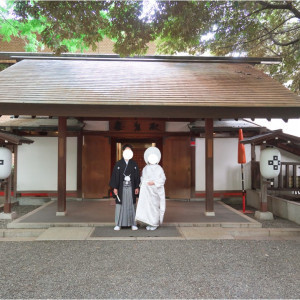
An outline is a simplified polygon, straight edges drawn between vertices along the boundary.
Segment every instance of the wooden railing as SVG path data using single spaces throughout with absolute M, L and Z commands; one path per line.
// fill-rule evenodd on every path
M 295 190 L 300 189 L 300 163 L 286 162 L 282 162 L 281 164 L 281 168 L 280 173 L 277 180 L 277 184 L 275 187 L 276 180 L 274 180 L 274 187 L 272 188 L 283 189 L 290 189 Z
M 296 191 L 300 191 L 300 163 L 294 162 L 282 162 L 281 165 L 280 173 L 278 177 L 270 181 L 270 185 L 269 185 L 268 189 L 275 190 L 283 190 Z M 254 161 L 256 162 L 252 162 L 252 175 L 251 173 L 252 181 L 252 189 L 260 189 L 260 179 L 259 162 Z

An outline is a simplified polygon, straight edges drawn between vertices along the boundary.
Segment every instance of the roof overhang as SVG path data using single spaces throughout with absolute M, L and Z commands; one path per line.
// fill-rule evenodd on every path
M 248 138 L 243 139 L 245 140 L 240 141 L 240 143 L 245 144 L 260 145 L 271 146 L 279 148 L 294 154 L 300 156 L 300 137 L 295 136 L 287 134 L 282 132 L 282 130 L 274 130 L 276 131 L 272 131 L 255 136 Z
M 239 129 L 243 129 L 244 133 L 247 132 L 251 132 L 260 133 L 263 131 L 267 131 L 267 129 L 266 128 L 249 121 L 243 119 L 239 120 L 227 119 L 229 120 L 214 120 L 214 132 L 238 132 Z M 205 131 L 205 121 L 201 120 L 197 120 L 197 121 L 190 123 L 188 126 L 192 132 L 199 133 L 204 133 Z
M 223 62 L 193 62 L 149 60 L 149 61 L 116 59 L 91 61 L 85 60 L 72 60 L 26 59 L 6 69 L 0 73 L 0 109 L 2 114 L 17 115 L 39 115 L 89 117 L 134 117 L 181 118 L 300 118 L 300 97 L 294 94 L 277 82 L 248 64 Z
M 13 118 L 6 120 L 0 121 L 0 129 L 12 130 L 35 131 L 41 132 L 44 131 L 57 131 L 58 129 L 58 119 L 56 118 L 50 118 L 52 119 L 44 118 L 33 118 L 35 119 L 29 118 Z M 70 131 L 80 131 L 84 126 L 84 124 L 76 119 L 70 118 L 68 119 L 67 120 L 67 130 Z
M 34 141 L 24 137 L 7 132 L 0 130 L 0 145 L 10 145 L 8 144 L 16 145 L 20 145 L 24 143 L 29 144 L 33 143 Z

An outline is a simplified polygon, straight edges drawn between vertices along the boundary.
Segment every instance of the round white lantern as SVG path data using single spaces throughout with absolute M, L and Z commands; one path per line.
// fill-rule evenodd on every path
M 11 173 L 12 165 L 12 154 L 10 150 L 6 148 L 2 147 L 0 147 L 0 179 L 5 179 L 9 177 Z
M 278 176 L 280 172 L 281 162 L 281 155 L 279 150 L 275 148 L 267 148 L 261 151 L 260 160 L 260 171 L 262 176 L 267 179 L 271 179 L 276 177 Z

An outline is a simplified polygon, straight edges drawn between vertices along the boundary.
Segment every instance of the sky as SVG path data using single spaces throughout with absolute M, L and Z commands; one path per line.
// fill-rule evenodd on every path
M 288 122 L 285 122 L 281 119 L 272 119 L 269 121 L 266 119 L 255 119 L 253 122 L 259 125 L 264 126 L 271 130 L 273 130 L 282 129 L 284 133 L 289 134 L 300 137 L 300 119 L 289 119 Z M 250 121 L 252 120 L 248 119 L 246 119 Z

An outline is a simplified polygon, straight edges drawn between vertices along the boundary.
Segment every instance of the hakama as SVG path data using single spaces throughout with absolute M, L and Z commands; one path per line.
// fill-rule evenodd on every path
M 125 227 L 136 226 L 135 215 L 135 205 L 133 204 L 132 193 L 132 187 L 130 181 L 127 185 L 125 181 L 124 180 L 123 187 L 122 204 L 116 204 L 115 215 L 115 224 L 120 227 Z
M 140 193 L 136 213 L 136 220 L 151 226 L 158 226 L 162 223 L 166 207 L 165 192 L 164 185 L 166 178 L 163 170 L 160 165 L 154 164 L 156 165 L 146 165 L 143 170 L 141 180 Z M 147 184 L 153 180 L 154 185 L 149 185 Z

